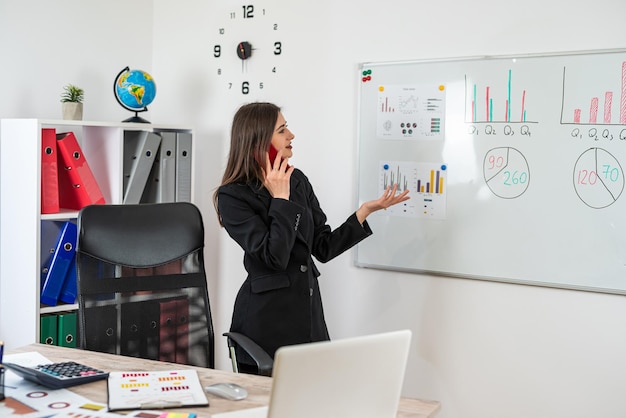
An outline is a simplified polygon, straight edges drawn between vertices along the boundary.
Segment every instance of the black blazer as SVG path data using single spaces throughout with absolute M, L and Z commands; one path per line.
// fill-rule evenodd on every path
M 350 248 L 372 233 L 366 221 L 362 226 L 354 213 L 339 227 L 333 230 L 326 224 L 327 218 L 321 209 L 308 179 L 300 170 L 295 169 L 291 177 L 289 200 L 272 198 L 267 189 L 258 182 L 246 184 L 240 183 L 221 186 L 218 191 L 218 205 L 224 226 L 228 233 L 244 250 L 244 266 L 248 274 L 236 297 L 231 326 L 231 330 L 245 334 L 262 347 L 273 357 L 276 350 L 281 346 L 329 339 L 317 278 L 320 274 L 313 261 L 312 256 L 321 262 L 327 262 Z M 251 363 L 252 359 L 238 352 L 239 361 Z

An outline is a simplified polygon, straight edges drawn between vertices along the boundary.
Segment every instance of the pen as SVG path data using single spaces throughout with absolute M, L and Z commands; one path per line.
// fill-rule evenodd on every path
M 171 401 L 162 400 L 158 401 L 142 403 L 140 405 L 140 409 L 161 409 L 171 407 L 179 407 L 181 406 L 181 402 L 177 401 Z
M 4 375 L 5 371 L 4 368 L 4 367 L 1 363 L 0 365 L 0 401 L 1 401 L 5 399 Z

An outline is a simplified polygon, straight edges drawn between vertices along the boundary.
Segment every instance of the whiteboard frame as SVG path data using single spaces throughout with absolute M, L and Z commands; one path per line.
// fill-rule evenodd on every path
M 360 173 L 362 160 L 362 137 L 361 120 L 363 101 L 362 95 L 361 80 L 362 73 L 365 68 L 373 68 L 386 66 L 437 63 L 451 63 L 463 61 L 500 60 L 505 59 L 555 57 L 564 56 L 626 53 L 626 48 L 610 48 L 608 49 L 579 50 L 518 54 L 462 56 L 408 60 L 382 61 L 365 61 L 358 63 L 357 94 L 357 161 L 355 169 L 357 190 L 356 197 L 357 208 L 363 201 L 360 195 L 361 191 Z M 541 281 L 524 280 L 494 276 L 488 276 L 466 273 L 462 274 L 435 270 L 399 267 L 359 261 L 359 246 L 357 245 L 354 252 L 353 262 L 356 267 L 423 275 L 428 275 L 445 278 L 456 278 L 491 282 L 569 290 L 583 291 L 607 294 L 626 295 L 626 289 L 587 286 Z

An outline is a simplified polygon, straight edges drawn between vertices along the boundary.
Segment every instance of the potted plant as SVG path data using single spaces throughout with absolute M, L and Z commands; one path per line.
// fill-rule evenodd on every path
M 72 84 L 69 84 L 63 87 L 63 92 L 61 96 L 63 119 L 66 120 L 82 120 L 83 108 L 84 90 Z

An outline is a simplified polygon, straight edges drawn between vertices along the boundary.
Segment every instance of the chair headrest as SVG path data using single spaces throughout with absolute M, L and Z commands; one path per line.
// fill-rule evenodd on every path
M 175 202 L 173 203 L 117 205 L 92 205 L 84 207 L 79 213 L 77 222 L 78 228 L 77 253 L 84 254 L 112 263 L 135 267 L 146 267 L 160 265 L 175 260 L 204 247 L 204 230 L 201 213 L 196 206 L 188 202 Z

